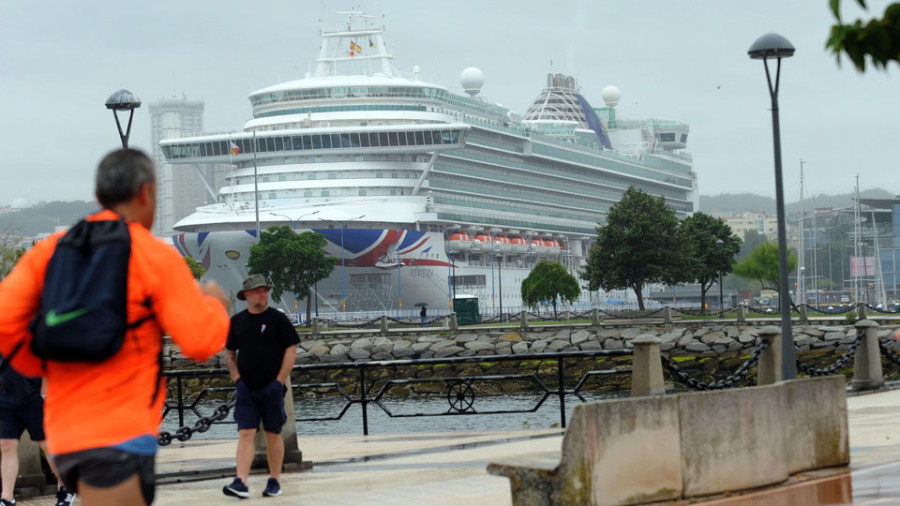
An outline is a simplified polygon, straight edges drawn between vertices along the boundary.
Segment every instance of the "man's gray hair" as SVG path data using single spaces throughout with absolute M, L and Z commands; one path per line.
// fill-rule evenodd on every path
M 134 149 L 126 148 L 111 152 L 102 159 L 97 169 L 95 183 L 95 191 L 97 199 L 103 207 L 108 209 L 121 203 L 128 202 L 138 194 L 142 185 L 156 180 L 154 163 L 144 152 Z

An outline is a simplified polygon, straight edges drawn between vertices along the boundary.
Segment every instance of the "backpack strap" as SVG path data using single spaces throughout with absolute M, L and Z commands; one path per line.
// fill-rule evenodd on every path
M 150 403 L 151 407 L 156 401 L 161 391 L 161 384 L 163 377 L 163 345 L 162 332 L 160 335 L 160 349 L 158 355 L 157 363 L 158 369 L 155 384 L 154 391 L 151 397 Z M 150 297 L 147 297 L 142 304 L 144 306 L 151 312 L 148 315 L 133 322 L 129 323 L 127 327 L 129 331 L 138 329 L 141 326 L 148 321 L 155 319 L 155 314 L 152 310 L 152 306 Z
M 0 361 L 0 375 L 7 368 L 9 367 L 12 359 L 18 352 L 20 348 L 24 345 L 24 340 L 18 342 L 13 349 L 8 357 Z

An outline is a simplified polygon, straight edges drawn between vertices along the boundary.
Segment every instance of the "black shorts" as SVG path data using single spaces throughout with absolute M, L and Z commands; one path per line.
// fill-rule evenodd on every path
M 55 456 L 54 460 L 63 483 L 69 490 L 78 492 L 77 485 L 79 481 L 96 488 L 108 488 L 121 484 L 135 474 L 139 476 L 140 487 L 144 498 L 147 504 L 152 504 L 155 493 L 155 455 L 140 455 L 110 448 L 98 448 L 63 454 Z
M 19 439 L 25 430 L 28 430 L 31 440 L 37 442 L 46 440 L 43 428 L 43 400 L 39 399 L 35 401 L 21 405 L 8 405 L 4 403 L 0 404 L 0 439 Z
M 269 433 L 280 434 L 283 426 L 287 419 L 284 407 L 284 397 L 286 390 L 280 382 L 273 380 L 260 389 L 250 390 L 241 378 L 235 384 L 236 392 L 234 418 L 239 429 L 258 429 L 261 419 L 265 431 Z

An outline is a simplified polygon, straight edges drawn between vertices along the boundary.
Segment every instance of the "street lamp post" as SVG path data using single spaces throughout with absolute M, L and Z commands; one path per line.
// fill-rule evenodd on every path
M 723 264 L 722 255 L 724 247 L 724 241 L 721 239 L 717 239 L 716 242 L 717 248 L 719 252 L 719 281 L 720 303 L 720 313 L 724 313 L 723 285 Z
M 448 258 L 450 262 L 448 267 L 452 272 L 450 282 L 452 293 L 452 298 L 450 306 L 451 313 L 454 310 L 453 301 L 455 301 L 456 295 L 456 287 L 455 264 L 456 256 L 458 252 L 455 250 L 447 250 Z
M 317 210 L 310 213 L 303 214 L 299 216 L 295 219 L 290 218 L 288 215 L 279 213 L 270 212 L 269 214 L 286 218 L 291 224 L 291 228 L 294 233 L 296 233 L 296 225 L 298 221 L 302 218 L 318 214 L 321 211 Z
M 770 95 L 772 115 L 775 172 L 779 274 L 779 295 L 782 329 L 782 380 L 796 379 L 796 372 L 791 323 L 791 310 L 788 280 L 786 226 L 782 177 L 780 136 L 778 100 L 781 60 L 793 56 L 795 48 L 786 38 L 774 33 L 769 33 L 758 38 L 747 51 L 750 58 L 763 60 Z M 775 59 L 777 63 L 774 84 L 767 64 L 769 59 Z
M 134 111 L 135 109 L 140 107 L 141 101 L 128 90 L 121 89 L 111 95 L 107 100 L 105 104 L 106 108 L 112 110 L 117 126 L 122 144 L 123 149 L 128 148 L 128 144 Z M 126 110 L 130 111 L 126 131 L 123 133 L 117 112 L 121 110 Z
M 496 257 L 498 268 L 498 278 L 499 296 L 499 300 L 500 322 L 503 323 L 503 313 L 502 290 L 502 263 L 503 257 L 502 253 L 497 253 Z

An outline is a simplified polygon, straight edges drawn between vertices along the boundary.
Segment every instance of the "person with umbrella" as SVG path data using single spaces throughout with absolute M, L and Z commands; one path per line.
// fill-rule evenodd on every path
M 427 318 L 427 305 L 423 303 L 421 307 L 420 314 L 421 322 L 421 326 L 424 327 L 426 326 Z

